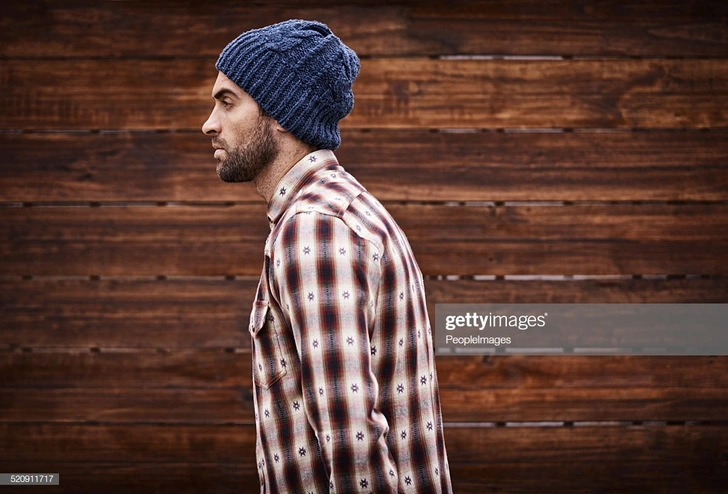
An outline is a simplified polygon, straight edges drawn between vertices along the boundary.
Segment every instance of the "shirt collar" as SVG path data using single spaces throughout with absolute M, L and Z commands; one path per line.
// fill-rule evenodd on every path
M 318 170 L 338 166 L 338 162 L 332 150 L 318 150 L 307 155 L 293 166 L 281 179 L 278 183 L 268 205 L 268 220 L 272 229 L 295 198 L 310 179 Z

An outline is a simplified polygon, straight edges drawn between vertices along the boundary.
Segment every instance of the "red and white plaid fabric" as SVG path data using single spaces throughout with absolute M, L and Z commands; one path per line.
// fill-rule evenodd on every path
M 423 279 L 406 237 L 384 207 L 339 165 L 333 151 L 319 150 L 303 158 L 282 178 L 267 209 L 271 232 L 266 242 L 264 266 L 251 315 L 254 391 L 257 431 L 257 458 L 262 492 L 275 493 L 443 493 L 452 491 L 443 433 L 431 330 L 426 307 Z

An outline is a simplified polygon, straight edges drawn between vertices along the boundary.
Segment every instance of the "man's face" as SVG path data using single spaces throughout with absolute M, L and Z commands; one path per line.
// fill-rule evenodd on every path
M 216 170 L 222 180 L 228 182 L 251 182 L 269 164 L 276 158 L 279 148 L 273 128 L 276 122 L 270 117 L 262 115 L 258 104 L 244 91 L 220 72 L 213 87 L 212 96 L 215 101 L 215 105 L 208 120 L 202 125 L 202 132 L 212 138 L 212 145 L 215 149 L 214 156 L 218 162 Z

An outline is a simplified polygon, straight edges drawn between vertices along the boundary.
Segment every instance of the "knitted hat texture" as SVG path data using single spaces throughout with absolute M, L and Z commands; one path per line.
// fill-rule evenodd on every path
M 348 47 L 324 24 L 319 22 L 293 19 L 243 33 L 225 47 L 217 60 L 216 68 L 250 95 L 266 113 L 273 117 L 280 125 L 299 139 L 318 148 L 335 150 L 340 145 L 339 121 L 351 112 L 354 102 L 352 87 L 360 66 L 356 53 Z

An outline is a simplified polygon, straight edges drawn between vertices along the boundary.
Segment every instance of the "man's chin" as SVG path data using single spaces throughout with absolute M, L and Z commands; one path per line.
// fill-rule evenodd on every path
M 238 182 L 238 180 L 235 180 L 225 168 L 220 164 L 216 167 L 216 172 L 218 176 L 221 180 L 225 182 L 230 183 Z
M 219 159 L 216 168 L 216 172 L 218 176 L 222 181 L 227 182 L 234 182 L 231 179 L 229 171 L 225 168 L 224 162 L 220 160 Z
M 218 163 L 216 167 L 216 172 L 221 180 L 227 183 L 240 183 L 249 182 L 253 180 L 253 179 L 243 175 L 239 171 L 232 169 L 228 166 L 226 166 L 225 162 L 218 160 Z
M 219 159 L 217 162 L 216 168 L 216 172 L 220 179 L 224 180 L 223 175 L 223 164 Z

